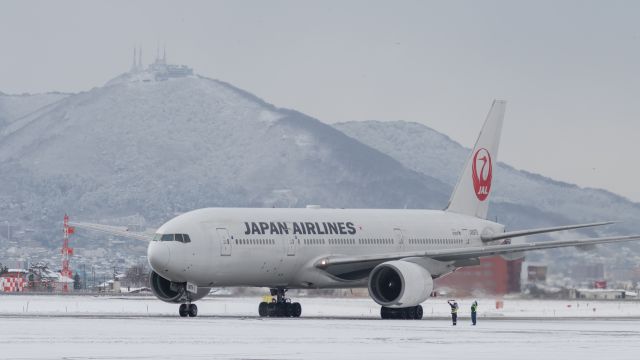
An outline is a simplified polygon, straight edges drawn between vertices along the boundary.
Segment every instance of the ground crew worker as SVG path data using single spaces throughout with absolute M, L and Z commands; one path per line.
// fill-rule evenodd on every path
M 455 326 L 457 322 L 457 318 L 458 306 L 457 302 L 454 300 L 448 300 L 448 304 L 450 305 L 451 309 L 451 314 L 453 326 Z
M 471 313 L 472 325 L 476 326 L 477 310 L 478 305 L 477 301 L 474 301 L 471 306 Z

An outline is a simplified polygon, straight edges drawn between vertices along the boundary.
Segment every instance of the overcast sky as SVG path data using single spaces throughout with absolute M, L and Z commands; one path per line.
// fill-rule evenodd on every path
M 499 158 L 513 166 L 583 186 L 604 188 L 640 202 L 640 167 L 638 146 L 640 131 L 640 2 L 636 1 L 316 1 L 168 1 L 0 1 L 0 91 L 10 93 L 57 91 L 76 92 L 90 89 L 129 69 L 134 45 L 142 44 L 144 63 L 152 62 L 158 44 L 166 43 L 169 61 L 191 65 L 197 73 L 232 83 L 280 107 L 294 108 L 328 123 L 353 120 L 403 120 L 421 122 L 468 146 L 472 146 L 493 98 L 507 99 L 508 105 Z

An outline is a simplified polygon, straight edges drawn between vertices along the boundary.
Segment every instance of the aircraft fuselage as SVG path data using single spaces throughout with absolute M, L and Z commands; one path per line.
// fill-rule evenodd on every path
M 188 234 L 191 242 L 161 241 L 159 236 L 149 244 L 148 257 L 152 268 L 160 275 L 174 282 L 189 282 L 205 287 L 232 286 L 256 286 L 292 288 L 333 288 L 366 286 L 366 277 L 355 279 L 340 279 L 312 266 L 319 259 L 333 256 L 356 256 L 395 253 L 434 249 L 458 248 L 483 245 L 479 235 L 486 231 L 497 233 L 504 231 L 502 225 L 475 217 L 434 210 L 335 209 L 314 208 L 298 209 L 208 208 L 188 212 L 169 221 L 158 229 L 157 234 Z

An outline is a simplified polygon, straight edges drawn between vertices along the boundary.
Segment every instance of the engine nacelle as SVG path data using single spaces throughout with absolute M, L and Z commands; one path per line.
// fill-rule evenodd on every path
M 150 275 L 150 286 L 153 293 L 159 300 L 170 303 L 183 303 L 186 301 L 195 301 L 200 299 L 207 295 L 210 291 L 210 288 L 199 287 L 197 293 L 198 294 L 189 293 L 186 289 L 186 283 L 172 282 L 162 277 L 153 270 Z
M 415 306 L 426 300 L 432 292 L 433 288 L 433 281 L 430 273 L 423 267 L 419 265 L 408 261 L 398 260 L 387 262 L 380 264 L 373 269 L 369 277 L 368 288 L 370 295 L 375 302 L 385 307 L 404 307 Z

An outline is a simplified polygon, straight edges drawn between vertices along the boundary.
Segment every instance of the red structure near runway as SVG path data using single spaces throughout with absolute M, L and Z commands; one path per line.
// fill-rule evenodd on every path
M 509 293 L 520 292 L 520 283 L 521 269 L 524 258 L 513 260 L 506 260 L 498 255 L 494 257 L 482 258 L 479 266 L 468 267 L 462 268 L 451 274 L 442 278 L 435 280 L 435 287 L 436 291 L 448 291 L 450 294 L 460 296 L 468 296 L 476 294 L 499 295 L 503 295 Z
M 75 229 L 68 224 L 69 218 L 66 213 L 64 217 L 63 228 L 63 246 L 61 250 L 62 258 L 62 265 L 61 276 L 69 279 L 73 279 L 73 275 L 69 265 L 70 258 L 73 254 L 73 248 L 69 247 L 69 236 L 74 233 Z M 62 285 L 62 292 L 69 292 L 69 282 L 64 282 Z

